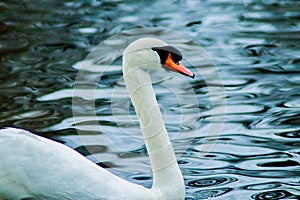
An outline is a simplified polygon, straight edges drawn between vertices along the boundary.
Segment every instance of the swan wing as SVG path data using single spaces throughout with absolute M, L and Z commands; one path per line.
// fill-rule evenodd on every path
M 112 174 L 106 170 L 98 166 L 67 146 L 33 134 L 24 130 L 13 128 L 7 128 L 0 131 L 0 199 L 12 199 L 31 198 L 35 197 L 41 199 L 56 199 L 60 198 L 69 199 L 110 199 L 114 193 L 114 199 L 124 197 L 133 191 L 133 195 L 140 194 L 149 193 L 147 189 L 143 187 L 126 181 Z

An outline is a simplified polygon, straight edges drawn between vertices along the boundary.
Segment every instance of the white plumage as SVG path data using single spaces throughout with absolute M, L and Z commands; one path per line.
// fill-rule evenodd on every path
M 161 199 L 184 199 L 185 194 L 183 177 L 181 173 L 160 112 L 151 83 L 151 79 L 147 71 L 149 69 L 155 70 L 161 68 L 160 59 L 158 53 L 152 50 L 151 47 L 163 46 L 167 44 L 161 40 L 150 38 L 142 38 L 130 44 L 125 51 L 123 57 L 123 73 L 127 88 L 136 111 L 139 118 L 141 128 L 150 159 L 153 173 L 153 185 L 151 189 L 126 181 L 98 166 L 67 146 L 33 134 L 24 130 L 13 128 L 8 128 L 0 130 L 0 199 L 20 199 L 24 198 L 41 199 L 72 199 L 76 200 L 83 199 L 111 199 L 115 200 L 120 199 Z
M 120 195 L 119 199 L 129 197 L 131 192 L 143 194 L 148 192 L 143 187 L 130 183 L 110 173 L 104 169 L 98 166 L 67 146 L 61 144 L 33 134 L 24 130 L 12 128 L 0 130 L 0 195 L 1 199 L 19 199 L 31 197 L 31 198 L 46 199 L 118 199 L 118 195 L 113 198 L 115 194 Z

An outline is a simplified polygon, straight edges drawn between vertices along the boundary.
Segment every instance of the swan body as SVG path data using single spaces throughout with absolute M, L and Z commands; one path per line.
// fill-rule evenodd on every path
M 129 199 L 134 196 L 137 199 L 151 199 L 149 190 L 140 186 L 126 181 L 112 174 L 106 170 L 98 166 L 67 146 L 61 144 L 33 134 L 24 130 L 12 128 L 8 128 L 0 131 L 0 185 L 0 199 L 21 199 L 25 198 L 40 199 L 96 199 Z
M 153 185 L 150 189 L 124 180 L 102 168 L 97 165 L 67 146 L 33 134 L 25 130 L 14 128 L 7 128 L 0 130 L 0 199 L 69 199 L 79 200 L 92 199 L 111 199 L 115 200 L 120 199 L 140 199 L 144 200 L 149 199 L 184 199 L 185 195 L 185 190 L 183 178 L 177 163 L 174 151 L 171 144 L 156 100 L 148 70 L 155 70 L 160 69 L 162 65 L 166 65 L 172 69 L 188 76 L 193 77 L 192 73 L 178 62 L 182 57 L 179 51 L 160 40 L 152 38 L 142 38 L 130 44 L 123 53 L 123 74 L 127 88 L 139 119 L 141 129 L 149 156 L 153 173 Z

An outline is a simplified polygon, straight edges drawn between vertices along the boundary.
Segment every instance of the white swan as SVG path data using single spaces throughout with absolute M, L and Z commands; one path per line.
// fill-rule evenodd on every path
M 124 180 L 98 166 L 70 148 L 61 144 L 33 134 L 25 130 L 13 128 L 8 128 L 0 130 L 0 199 L 21 199 L 25 198 L 36 199 L 70 199 L 74 200 L 95 199 L 131 199 L 160 199 L 184 199 L 185 195 L 184 181 L 176 160 L 175 154 L 171 144 L 156 100 L 148 70 L 155 70 L 160 69 L 163 65 L 188 76 L 194 77 L 193 73 L 178 62 L 182 57 L 179 51 L 160 40 L 152 38 L 143 38 L 137 40 L 129 45 L 126 49 L 123 55 L 123 73 L 127 88 L 139 119 L 141 128 L 150 159 L 153 173 L 153 185 L 151 189 Z

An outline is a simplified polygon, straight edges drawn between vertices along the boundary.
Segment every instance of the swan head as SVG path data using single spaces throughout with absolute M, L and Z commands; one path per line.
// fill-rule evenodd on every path
M 162 68 L 169 69 L 180 73 L 189 77 L 194 78 L 194 74 L 188 69 L 181 64 L 180 61 L 183 57 L 180 51 L 174 47 L 169 45 L 165 42 L 161 40 L 153 38 L 141 38 L 131 43 L 125 50 L 123 54 L 123 65 L 130 69 L 137 68 L 141 68 L 145 70 L 158 70 Z

